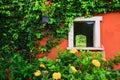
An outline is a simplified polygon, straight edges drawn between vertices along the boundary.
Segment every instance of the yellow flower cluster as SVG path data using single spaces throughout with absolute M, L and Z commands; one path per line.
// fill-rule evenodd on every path
M 45 65 L 44 64 L 40 64 L 41 69 L 42 68 L 45 68 Z
M 73 66 L 69 67 L 71 68 L 73 73 L 76 73 L 77 71 L 77 69 Z
M 96 67 L 100 67 L 100 62 L 97 60 L 92 60 L 92 64 L 96 66 Z
M 34 72 L 35 77 L 36 76 L 40 76 L 41 75 L 41 71 L 40 70 L 36 70 L 36 72 Z
M 74 50 L 70 50 L 70 53 L 74 53 L 72 54 L 78 53 L 78 50 L 76 49 L 72 49 Z
M 55 72 L 54 74 L 53 72 L 52 78 L 56 80 L 61 79 L 61 73 L 59 72 Z

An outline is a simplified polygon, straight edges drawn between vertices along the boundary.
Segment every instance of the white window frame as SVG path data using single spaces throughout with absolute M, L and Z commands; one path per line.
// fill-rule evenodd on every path
M 100 23 L 102 20 L 102 16 L 95 16 L 90 18 L 78 17 L 73 20 L 75 21 L 73 21 L 71 26 L 69 27 L 71 28 L 69 33 L 68 36 L 68 45 L 67 49 L 76 49 L 89 50 L 103 50 L 103 47 L 101 47 L 101 43 L 100 39 L 101 41 L 100 36 Z M 74 47 L 74 27 L 73 22 L 78 22 L 80 21 L 84 22 L 82 21 L 94 21 L 95 22 L 94 26 L 93 37 L 93 47 Z

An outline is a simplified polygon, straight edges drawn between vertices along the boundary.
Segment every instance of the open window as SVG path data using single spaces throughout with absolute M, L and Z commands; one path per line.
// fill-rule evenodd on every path
M 102 46 L 101 48 L 100 33 L 100 21 L 102 21 L 102 17 L 100 16 L 94 16 L 96 17 L 87 18 L 79 17 L 74 20 L 72 24 L 74 25 L 70 26 L 71 29 L 70 30 L 68 37 L 69 41 L 68 39 L 69 42 L 68 43 L 68 49 L 75 49 L 90 50 L 103 50 Z

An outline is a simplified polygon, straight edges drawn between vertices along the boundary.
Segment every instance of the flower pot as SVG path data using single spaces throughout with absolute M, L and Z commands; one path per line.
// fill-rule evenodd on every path
M 42 22 L 44 23 L 48 23 L 49 19 L 49 17 L 47 16 L 42 16 Z

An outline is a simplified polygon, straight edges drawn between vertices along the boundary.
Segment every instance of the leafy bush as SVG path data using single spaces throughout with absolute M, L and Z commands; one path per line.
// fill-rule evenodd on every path
M 33 70 L 34 72 L 36 68 L 35 66 L 39 65 L 35 57 L 35 56 L 38 52 L 35 48 L 35 41 L 40 40 L 45 37 L 49 37 L 49 39 L 46 45 L 44 46 L 40 46 L 40 51 L 44 52 L 48 52 L 50 51 L 52 47 L 57 45 L 59 40 L 63 39 L 61 38 L 66 38 L 67 35 L 69 30 L 69 24 L 75 17 L 82 16 L 90 16 L 99 13 L 103 13 L 110 12 L 119 11 L 120 5 L 119 6 L 120 1 L 116 0 L 65 0 L 51 0 L 51 4 L 55 3 L 53 12 L 50 16 L 50 20 L 47 24 L 42 23 L 41 18 L 43 14 L 40 3 L 38 6 L 39 0 L 0 0 L 0 78 L 1 80 L 12 79 L 18 80 L 22 79 L 22 80 L 30 78 L 34 77 L 33 76 Z M 58 68 L 52 69 L 54 70 L 48 69 L 50 71 L 49 75 L 47 75 L 46 79 L 49 78 L 53 79 L 52 78 L 52 73 L 56 71 L 60 72 L 61 73 L 61 77 L 66 79 L 66 78 L 70 79 L 70 77 L 78 79 L 77 78 L 80 76 L 76 76 L 79 74 L 73 74 L 70 68 L 70 66 L 74 66 L 72 68 L 76 71 L 77 68 L 78 73 L 83 73 L 78 75 L 86 74 L 86 79 L 90 74 L 92 79 L 93 78 L 94 78 L 92 74 L 93 74 L 93 72 L 89 73 L 86 70 L 84 74 L 83 70 L 91 66 L 86 65 L 90 65 L 93 66 L 89 60 L 93 60 L 91 58 L 87 58 L 83 55 L 86 58 L 82 60 L 84 61 L 83 62 L 79 61 L 79 60 L 78 56 L 72 54 L 72 55 L 68 54 L 69 52 L 70 51 L 66 51 L 64 55 L 60 54 L 58 60 L 58 62 L 51 60 L 47 60 L 46 63 L 50 64 L 44 66 L 51 67 L 49 66 L 53 65 Z M 78 65 L 79 63 L 84 65 L 85 67 L 82 68 L 80 72 Z M 112 77 L 116 77 L 116 71 L 115 71 L 110 70 L 114 73 L 108 72 L 108 73 L 113 75 Z M 112 66 L 113 60 L 111 60 L 111 64 L 106 62 L 105 66 L 110 65 L 108 66 Z M 119 61 L 119 57 L 115 57 L 117 58 L 113 61 L 116 63 L 120 62 Z M 59 77 L 60 79 L 60 73 L 54 73 L 58 75 L 59 75 L 58 79 Z M 84 75 L 81 79 L 85 79 Z M 48 0 L 42 0 L 45 2 Z M 40 75 L 40 73 L 38 70 L 38 74 Z M 43 63 L 44 61 L 46 59 L 43 59 Z M 66 70 L 62 70 L 62 68 L 65 69 Z M 91 70 L 93 69 L 94 72 L 94 69 L 92 67 Z M 100 74 L 100 73 L 95 71 L 95 72 Z M 103 73 L 104 73 L 104 69 L 102 68 L 103 69 Z M 62 71 L 60 71 L 61 68 Z M 70 74 L 69 76 L 67 75 Z
M 39 63 L 40 64 L 36 67 L 36 71 L 37 70 L 39 70 L 39 74 L 37 71 L 34 72 L 34 76 L 33 79 L 50 80 L 56 79 L 57 80 L 57 79 L 70 80 L 118 80 L 116 79 L 120 78 L 119 73 L 120 75 L 120 71 L 116 70 L 115 70 L 111 67 L 113 66 L 110 61 L 106 61 L 102 56 L 102 53 L 98 52 L 86 52 L 82 51 L 82 53 L 80 53 L 76 50 L 72 50 L 74 51 L 66 51 L 63 53 L 59 53 L 59 58 L 55 60 L 47 59 L 46 58 L 46 57 L 38 59 Z
M 11 80 L 16 80 L 27 79 L 31 77 L 32 75 L 33 74 L 29 74 L 32 73 L 34 69 L 33 68 L 33 64 L 31 64 L 31 60 L 27 60 L 27 58 L 25 61 L 26 56 L 25 58 L 25 55 L 21 55 L 23 56 L 19 55 L 21 54 L 15 53 L 14 52 L 13 56 L 12 56 L 5 58 L 0 58 L 1 62 L 0 63 L 0 79 L 3 80 L 8 80 L 6 79 Z
M 107 61 L 102 57 L 102 53 L 99 52 L 81 51 L 81 54 L 79 51 L 75 50 L 67 50 L 63 53 L 59 52 L 59 57 L 56 59 L 48 59 L 45 57 L 37 59 L 30 59 L 32 58 L 24 59 L 26 58 L 23 52 L 23 55 L 17 54 L 19 53 L 13 54 L 13 57 L 1 58 L 0 59 L 1 60 L 0 67 L 0 79 L 3 80 L 7 80 L 5 79 L 12 80 L 21 80 L 25 79 L 34 80 L 39 80 L 37 79 L 46 80 L 60 79 L 69 80 L 109 80 L 117 80 L 120 76 L 119 77 L 120 71 L 118 70 L 114 70 L 113 65 L 119 63 L 120 59 L 120 55 L 115 57 L 115 59 L 110 59 L 112 60 Z
M 11 52 L 10 48 L 14 49 L 15 51 L 24 49 L 28 51 L 29 52 L 30 50 L 34 50 L 34 42 L 37 40 L 39 40 L 47 36 L 47 37 L 52 35 L 54 37 L 51 37 L 52 41 L 55 41 L 52 39 L 57 38 L 57 40 L 59 40 L 66 37 L 68 33 L 69 29 L 69 23 L 72 22 L 75 17 L 82 16 L 89 16 L 100 13 L 105 13 L 110 12 L 119 11 L 120 5 L 119 6 L 120 1 L 116 0 L 91 0 L 67 0 L 62 1 L 56 0 L 50 0 L 52 1 L 47 4 L 49 5 L 45 5 L 45 7 L 54 7 L 54 8 L 50 14 L 50 22 L 49 20 L 48 24 L 43 24 L 41 20 L 42 16 L 42 14 L 44 14 L 46 13 L 41 10 L 43 9 L 42 6 L 41 2 L 44 3 L 48 3 L 47 2 L 47 0 L 40 0 L 42 1 L 36 0 L 38 1 L 30 0 L 22 0 L 18 1 L 10 0 L 1 0 L 0 3 L 0 18 L 1 16 L 0 23 L 0 38 L 1 36 L 0 43 L 0 52 L 2 55 L 3 56 L 5 51 L 5 56 L 7 52 Z M 55 46 L 56 45 L 52 45 L 48 39 L 48 45 L 45 46 L 46 50 L 49 51 L 50 51 L 51 47 Z M 52 8 L 47 10 L 49 12 L 50 10 L 50 13 Z M 56 42 L 58 41 L 54 42 L 52 43 L 58 43 Z M 43 5 L 44 8 L 44 4 Z

